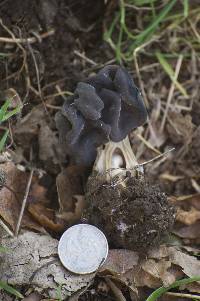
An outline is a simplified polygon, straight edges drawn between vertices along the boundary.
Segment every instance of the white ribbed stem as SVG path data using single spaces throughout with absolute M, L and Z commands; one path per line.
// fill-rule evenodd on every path
M 116 174 L 121 173 L 125 174 L 125 173 L 128 169 L 133 174 L 135 174 L 135 168 L 138 164 L 138 163 L 134 154 L 132 150 L 128 136 L 123 140 L 121 141 L 116 143 L 111 141 L 107 143 L 104 147 L 100 147 L 98 150 L 97 158 L 96 159 L 93 170 L 96 171 L 101 174 L 106 172 L 109 171 L 109 176 L 110 176 L 114 177 Z

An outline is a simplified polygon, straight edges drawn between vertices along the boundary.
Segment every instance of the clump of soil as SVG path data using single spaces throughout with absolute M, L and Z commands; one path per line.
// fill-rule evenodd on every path
M 161 192 L 158 186 L 151 186 L 146 183 L 143 177 L 132 177 L 129 173 L 124 181 L 116 183 L 108 183 L 105 177 L 94 172 L 89 178 L 87 185 L 87 191 L 86 195 L 88 206 L 85 215 L 89 222 L 102 229 L 111 244 L 117 248 L 124 248 L 142 252 L 151 247 L 160 243 L 164 235 L 168 233 L 172 228 L 175 217 L 175 208 L 168 202 L 167 197 L 163 192 Z

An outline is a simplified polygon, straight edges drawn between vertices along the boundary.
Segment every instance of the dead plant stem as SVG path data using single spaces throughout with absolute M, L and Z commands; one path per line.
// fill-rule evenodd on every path
M 23 216 L 27 201 L 28 196 L 30 189 L 31 184 L 34 172 L 34 169 L 31 169 L 29 177 L 26 188 L 25 193 L 22 204 L 21 209 L 18 220 L 15 231 L 15 236 L 18 236 L 19 231 L 21 224 L 21 223 Z

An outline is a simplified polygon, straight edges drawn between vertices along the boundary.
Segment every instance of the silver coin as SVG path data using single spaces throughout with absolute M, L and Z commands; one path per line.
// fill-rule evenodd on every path
M 71 227 L 65 231 L 60 240 L 58 246 L 58 254 L 61 261 L 64 266 L 70 271 L 79 274 L 86 274 L 91 273 L 95 271 L 103 264 L 107 257 L 108 253 L 108 243 L 106 238 L 104 234 L 97 227 L 87 224 L 78 224 Z

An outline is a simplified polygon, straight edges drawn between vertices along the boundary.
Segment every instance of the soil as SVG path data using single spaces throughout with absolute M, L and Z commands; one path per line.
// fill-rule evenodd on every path
M 102 175 L 100 176 L 95 173 L 88 179 L 86 196 L 88 207 L 84 216 L 89 222 L 103 230 L 111 245 L 115 248 L 126 248 L 145 253 L 147 249 L 159 244 L 163 239 L 163 238 L 173 227 L 175 216 L 175 211 L 174 206 L 170 205 L 165 194 L 161 192 L 158 186 L 151 186 L 144 180 L 143 176 L 136 178 L 128 175 L 126 179 L 117 183 L 110 184 Z
M 20 0 L 12 1 L 3 1 L 0 5 L 0 16 L 2 19 L 4 27 L 0 25 L 0 36 L 6 36 L 11 37 L 9 33 L 5 31 L 5 26 L 11 30 L 16 37 L 32 37 L 41 33 L 45 33 L 49 31 L 53 28 L 56 33 L 46 38 L 44 43 L 39 40 L 35 43 L 30 45 L 23 45 L 27 56 L 26 63 L 21 73 L 23 51 L 14 44 L 6 45 L 2 43 L 0 48 L 3 53 L 7 52 L 7 47 L 12 55 L 1 62 L 1 89 L 12 86 L 16 88 L 22 99 L 30 93 L 28 98 L 31 102 L 39 102 L 41 101 L 34 92 L 28 90 L 26 82 L 28 77 L 36 90 L 39 84 L 42 91 L 43 97 L 53 91 L 55 87 L 55 82 L 59 83 L 60 88 L 64 87 L 70 92 L 74 87 L 75 83 L 85 77 L 83 67 L 82 59 L 74 54 L 76 50 L 89 53 L 94 57 L 100 49 L 102 33 L 102 16 L 104 13 L 104 8 L 103 1 L 97 0 L 94 6 L 92 1 L 69 1 L 61 0 L 57 1 L 53 0 L 36 1 L 26 0 L 22 3 Z

